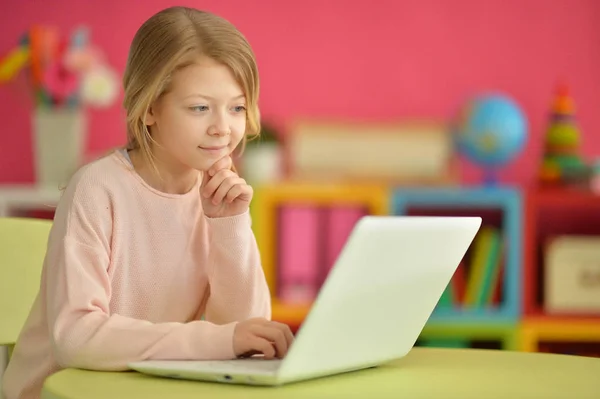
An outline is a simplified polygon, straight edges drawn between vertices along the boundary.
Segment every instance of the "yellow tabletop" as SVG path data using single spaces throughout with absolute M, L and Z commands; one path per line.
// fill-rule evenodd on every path
M 147 376 L 134 372 L 96 372 L 70 369 L 59 372 L 49 378 L 44 387 L 42 399 L 138 399 L 167 398 L 172 399 L 195 398 L 227 399 L 238 398 L 250 399 L 287 398 L 411 398 L 456 398 L 460 399 L 477 398 L 559 398 L 600 399 L 600 359 L 560 355 L 489 350 L 414 348 L 407 356 L 381 367 L 277 387 L 258 387 L 205 382 L 186 381 Z

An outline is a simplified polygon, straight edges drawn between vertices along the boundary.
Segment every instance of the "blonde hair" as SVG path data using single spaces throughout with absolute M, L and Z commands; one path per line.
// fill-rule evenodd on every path
M 152 104 L 168 91 L 171 78 L 174 72 L 190 64 L 192 59 L 200 55 L 209 57 L 229 67 L 246 97 L 246 131 L 241 144 L 242 152 L 249 137 L 257 137 L 260 132 L 260 115 L 258 107 L 259 85 L 259 77 L 254 53 L 245 37 L 229 21 L 210 13 L 191 8 L 178 6 L 164 9 L 145 21 L 136 33 L 132 42 L 123 78 L 124 94 L 123 105 L 127 114 L 127 149 L 138 149 L 143 157 L 156 169 L 150 144 L 153 140 L 145 123 L 145 117 Z

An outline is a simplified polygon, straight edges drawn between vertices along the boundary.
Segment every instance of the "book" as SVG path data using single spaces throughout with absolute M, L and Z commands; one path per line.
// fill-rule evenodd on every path
M 337 205 L 323 210 L 325 234 L 324 239 L 324 265 L 321 275 L 321 283 L 324 281 L 330 270 L 334 265 L 349 237 L 354 227 L 359 220 L 368 213 L 366 210 L 359 206 L 347 206 Z
M 286 205 L 280 210 L 279 218 L 278 273 L 278 285 L 279 289 L 278 296 L 282 302 L 291 303 L 308 303 L 316 297 L 320 265 L 319 243 L 318 239 L 320 226 L 319 222 L 320 208 L 307 205 Z

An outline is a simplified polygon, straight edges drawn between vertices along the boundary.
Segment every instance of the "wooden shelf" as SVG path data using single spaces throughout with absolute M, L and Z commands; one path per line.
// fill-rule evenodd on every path
M 502 270 L 502 291 L 500 303 L 478 308 L 452 309 L 436 308 L 431 319 L 446 322 L 461 321 L 471 323 L 515 322 L 521 318 L 521 308 L 522 230 L 522 200 L 520 191 L 510 187 L 472 187 L 468 188 L 420 188 L 416 189 L 400 188 L 393 191 L 392 212 L 398 215 L 435 215 L 458 216 L 479 216 L 483 218 L 483 225 L 490 225 L 500 230 L 501 237 L 506 251 L 503 255 Z M 473 243 L 465 257 L 469 259 L 474 247 Z
M 272 318 L 273 320 L 281 322 L 295 326 L 299 326 L 303 322 L 307 315 L 313 303 L 303 304 L 285 304 L 278 301 L 275 298 L 272 303 Z
M 357 185 L 332 185 L 288 182 L 284 184 L 257 190 L 254 219 L 266 271 L 272 292 L 276 292 L 277 279 L 275 262 L 277 253 L 276 208 L 282 204 L 314 203 L 318 204 L 347 203 L 367 205 L 373 214 L 410 214 L 481 215 L 486 223 L 501 230 L 509 249 L 505 258 L 502 294 L 493 304 L 481 308 L 437 307 L 418 339 L 432 344 L 477 343 L 500 345 L 501 349 L 533 351 L 555 349 L 562 354 L 571 343 L 574 348 L 581 342 L 592 353 L 599 353 L 594 348 L 600 344 L 600 313 L 590 314 L 549 314 L 544 311 L 543 300 L 544 254 L 543 247 L 547 238 L 562 234 L 600 235 L 600 197 L 582 189 L 537 188 L 526 191 L 504 186 L 495 188 L 473 187 L 418 188 Z M 298 327 L 303 323 L 313 303 L 286 304 L 273 297 L 273 319 Z
M 544 278 L 544 246 L 548 238 L 558 235 L 566 234 L 589 235 L 600 235 L 600 197 L 590 192 L 578 189 L 534 189 L 527 192 L 525 203 L 524 260 L 523 267 L 523 311 L 526 318 L 544 318 L 570 320 L 599 318 L 600 314 L 562 315 L 545 315 L 543 304 L 544 300 L 543 284 Z
M 511 323 L 441 323 L 434 321 L 429 321 L 421 333 L 420 340 L 442 340 L 473 341 L 499 341 L 502 349 L 507 350 L 514 350 L 518 349 L 518 330 L 516 325 Z
M 593 193 L 585 189 L 573 188 L 532 188 L 528 193 L 531 197 L 535 199 L 537 203 L 549 206 L 583 207 L 587 208 L 590 207 L 600 206 L 600 196 Z
M 440 321 L 439 319 L 429 321 L 421 334 L 420 339 L 427 340 L 445 340 L 450 341 L 454 340 L 461 341 L 465 340 L 486 341 L 499 341 L 503 350 L 516 350 L 519 346 L 517 342 L 518 331 L 517 327 L 514 323 L 489 320 L 483 323 L 479 321 L 466 321 L 464 317 L 458 316 Z M 286 304 L 274 300 L 272 308 L 272 319 L 276 321 L 283 322 L 295 328 L 299 327 L 305 319 L 312 305 L 313 304 Z
M 600 343 L 600 320 L 572 320 L 566 324 L 563 320 L 544 320 L 538 319 L 536 320 L 527 320 L 522 323 L 520 330 L 520 335 L 521 349 L 524 351 L 534 352 L 538 351 L 539 344 L 543 341 L 574 342 L 595 342 Z
M 18 216 L 23 212 L 35 210 L 53 211 L 59 201 L 61 193 L 58 187 L 55 189 L 51 188 L 39 187 L 32 185 L 0 185 L 0 217 L 14 216 Z
M 580 323 L 578 322 L 587 323 L 600 323 L 600 315 L 570 314 L 548 314 L 541 312 L 532 312 L 525 316 L 524 321 L 531 322 L 540 322 L 544 323 L 548 322 L 559 323 Z
M 315 183 L 295 182 L 291 181 L 257 188 L 252 213 L 254 228 L 262 258 L 263 269 L 271 292 L 277 292 L 278 276 L 278 241 L 277 220 L 278 210 L 281 206 L 293 204 L 332 205 L 359 205 L 366 208 L 369 214 L 376 215 L 384 215 L 389 214 L 389 200 L 390 196 L 386 186 L 376 185 Z

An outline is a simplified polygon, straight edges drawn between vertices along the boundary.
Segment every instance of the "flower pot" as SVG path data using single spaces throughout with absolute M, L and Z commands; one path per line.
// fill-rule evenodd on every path
M 260 143 L 255 143 L 248 145 L 244 151 L 242 160 L 243 176 L 250 184 L 266 184 L 276 182 L 281 179 L 283 174 L 282 169 L 282 159 L 281 148 L 279 144 L 274 142 L 264 142 Z
M 33 144 L 36 180 L 38 186 L 56 189 L 58 187 L 66 186 L 70 178 L 81 165 L 84 149 L 86 130 L 86 119 L 84 111 L 80 109 L 50 109 L 42 107 L 35 109 L 32 122 L 33 128 Z

